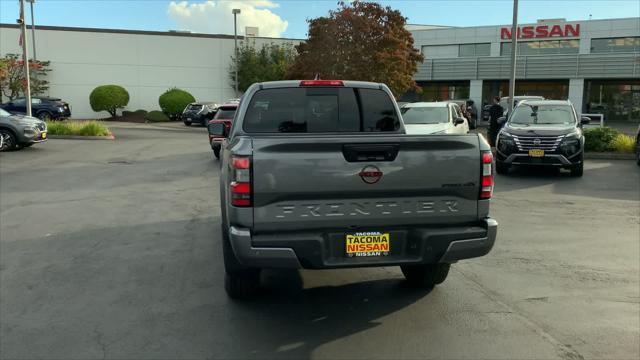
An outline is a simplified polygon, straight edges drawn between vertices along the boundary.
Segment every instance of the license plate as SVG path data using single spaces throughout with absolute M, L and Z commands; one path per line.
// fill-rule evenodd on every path
M 389 233 L 373 232 L 359 232 L 352 234 L 347 234 L 345 239 L 346 243 L 346 253 L 348 257 L 366 257 L 385 256 L 389 255 L 390 249 L 390 237 Z
M 191 118 L 187 118 L 187 121 L 191 121 L 192 119 Z
M 48 138 L 47 137 L 47 133 L 46 132 L 42 132 L 41 134 L 41 138 L 44 139 Z
M 544 157 L 544 150 L 538 149 L 532 149 L 530 150 L 529 151 L 529 156 L 532 157 Z

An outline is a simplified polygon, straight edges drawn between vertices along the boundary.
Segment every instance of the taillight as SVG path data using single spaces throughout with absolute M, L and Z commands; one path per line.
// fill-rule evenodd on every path
M 481 182 L 480 199 L 490 199 L 492 196 L 494 181 L 492 169 L 493 157 L 492 153 L 490 151 L 482 152 L 482 167 Z
M 252 200 L 251 195 L 252 191 L 251 180 L 251 159 L 248 157 L 233 156 L 231 159 L 232 171 L 232 181 L 230 185 L 231 205 L 239 207 L 247 207 L 252 206 Z
M 304 80 L 300 82 L 300 86 L 344 86 L 344 84 L 342 80 Z

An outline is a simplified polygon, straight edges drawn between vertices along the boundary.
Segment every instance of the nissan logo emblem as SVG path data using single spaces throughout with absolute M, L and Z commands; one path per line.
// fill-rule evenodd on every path
M 368 184 L 374 184 L 378 182 L 381 178 L 383 174 L 383 173 L 378 167 L 371 165 L 366 165 L 358 175 L 359 176 L 360 176 L 363 181 Z
M 533 140 L 533 143 L 535 146 L 539 146 L 541 144 L 541 140 L 537 138 Z

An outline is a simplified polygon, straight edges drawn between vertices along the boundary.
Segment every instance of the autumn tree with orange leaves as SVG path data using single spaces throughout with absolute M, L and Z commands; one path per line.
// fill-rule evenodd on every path
M 23 95 L 26 89 L 26 78 L 24 75 L 24 61 L 16 54 L 7 54 L 4 58 L 0 58 L 0 94 L 5 96 L 10 101 L 18 97 Z M 49 83 L 46 79 L 46 74 L 51 71 L 49 70 L 50 61 L 29 60 L 30 80 L 32 95 L 39 95 L 44 93 L 49 87 Z
M 397 98 L 408 90 L 420 90 L 413 79 L 418 63 L 423 62 L 423 56 L 414 48 L 412 34 L 405 29 L 406 19 L 400 12 L 373 2 L 356 1 L 352 3 L 339 2 L 338 9 L 330 11 L 328 16 L 309 20 L 309 39 L 295 47 L 299 55 L 287 73 L 288 79 L 312 79 L 317 74 L 323 79 L 335 79 L 369 81 L 387 84 Z

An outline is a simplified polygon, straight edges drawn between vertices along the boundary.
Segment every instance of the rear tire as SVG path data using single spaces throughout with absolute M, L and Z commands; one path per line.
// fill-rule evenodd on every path
M 636 144 L 636 161 L 638 166 L 640 166 L 640 137 L 639 137 Z
M 191 122 L 185 121 L 183 122 L 185 126 L 190 126 L 193 124 Z
M 438 264 L 418 265 L 409 265 L 401 266 L 401 270 L 409 284 L 416 287 L 431 288 L 444 282 L 448 275 L 450 268 L 450 264 L 446 263 L 436 263 Z
M 46 111 L 42 111 L 42 112 L 37 113 L 36 117 L 43 121 L 51 121 L 52 119 L 52 114 Z
M 220 150 L 222 149 L 218 148 L 214 148 L 213 150 L 214 156 L 217 158 L 215 159 L 220 159 Z
M 260 286 L 260 269 L 254 268 L 248 268 L 239 263 L 232 250 L 226 226 L 223 221 L 222 228 L 223 255 L 225 270 L 225 291 L 230 298 L 237 299 L 244 299 L 253 297 L 259 292 Z
M 496 172 L 501 175 L 505 175 L 508 174 L 510 166 L 509 165 L 499 161 L 496 161 Z

